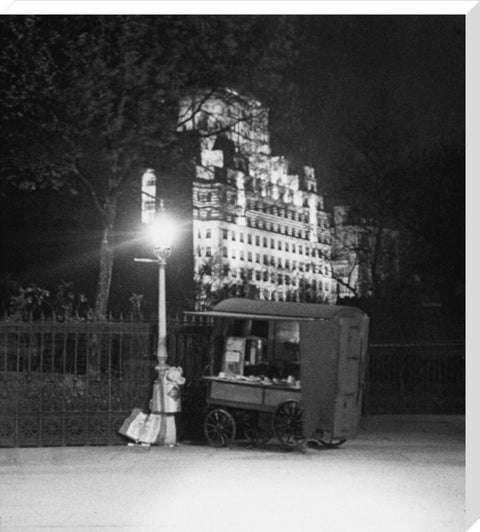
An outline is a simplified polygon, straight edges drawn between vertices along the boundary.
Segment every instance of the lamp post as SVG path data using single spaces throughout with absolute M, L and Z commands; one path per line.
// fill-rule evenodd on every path
M 154 253 L 159 270 L 158 285 L 158 337 L 155 369 L 158 374 L 154 382 L 151 404 L 151 412 L 161 418 L 161 426 L 166 428 L 159 430 L 164 435 L 160 437 L 161 443 L 171 444 L 176 442 L 175 420 L 173 414 L 181 411 L 180 394 L 179 386 L 186 381 L 181 375 L 181 368 L 172 368 L 168 365 L 166 308 L 165 271 L 167 260 L 171 252 L 171 245 L 175 232 L 175 225 L 165 212 L 163 201 L 162 199 L 155 220 L 150 226 L 150 234 L 154 247 Z
M 167 215 L 164 208 L 163 200 L 161 200 L 158 214 L 155 221 L 150 227 L 151 235 L 154 246 L 154 254 L 157 259 L 159 269 L 158 298 L 158 332 L 157 355 L 157 364 L 155 369 L 158 373 L 157 383 L 164 376 L 168 367 L 167 363 L 168 355 L 166 342 L 167 338 L 166 317 L 165 271 L 167 260 L 171 253 L 171 244 L 174 233 L 174 226 L 171 220 Z

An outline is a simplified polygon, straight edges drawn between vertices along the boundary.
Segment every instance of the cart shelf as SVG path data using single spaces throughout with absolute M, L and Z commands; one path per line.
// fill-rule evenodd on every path
M 281 384 L 248 381 L 216 377 L 203 377 L 209 384 L 209 390 L 207 401 L 209 405 L 225 406 L 229 407 L 269 412 L 274 412 L 279 404 L 290 399 L 301 400 L 301 390 L 300 386 Z

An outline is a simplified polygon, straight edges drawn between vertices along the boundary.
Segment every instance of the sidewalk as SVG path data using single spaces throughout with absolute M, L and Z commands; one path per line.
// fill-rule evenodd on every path
M 376 416 L 363 419 L 359 436 L 337 449 L 309 449 L 306 453 L 281 451 L 274 442 L 265 449 L 251 448 L 241 443 L 225 450 L 186 443 L 176 447 L 87 447 L 0 449 L 0 532 L 63 531 L 195 531 L 292 530 L 359 531 L 460 532 L 464 530 L 464 451 L 463 418 L 458 416 Z

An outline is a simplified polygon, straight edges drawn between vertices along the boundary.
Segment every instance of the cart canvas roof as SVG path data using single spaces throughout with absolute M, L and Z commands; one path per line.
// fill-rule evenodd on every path
M 223 301 L 217 304 L 212 311 L 196 312 L 186 312 L 186 314 L 218 317 L 251 318 L 282 320 L 286 319 L 299 320 L 329 320 L 339 317 L 347 317 L 362 316 L 363 312 L 359 309 L 354 307 L 319 304 L 287 302 L 277 302 L 258 300 L 254 300 L 243 298 L 231 298 Z

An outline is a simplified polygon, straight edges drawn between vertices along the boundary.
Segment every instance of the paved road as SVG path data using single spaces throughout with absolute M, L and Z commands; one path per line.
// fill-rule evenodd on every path
M 263 449 L 250 448 L 243 444 L 227 449 L 217 449 L 186 443 L 174 448 L 104 447 L 29 449 L 0 449 L 0 532 L 21 531 L 167 531 L 299 531 L 308 530 L 332 532 L 358 531 L 373 532 L 460 532 L 464 530 L 464 450 L 463 417 L 425 417 L 419 418 L 377 417 L 363 420 L 360 436 L 336 450 L 309 449 L 305 452 L 282 452 L 275 444 Z

